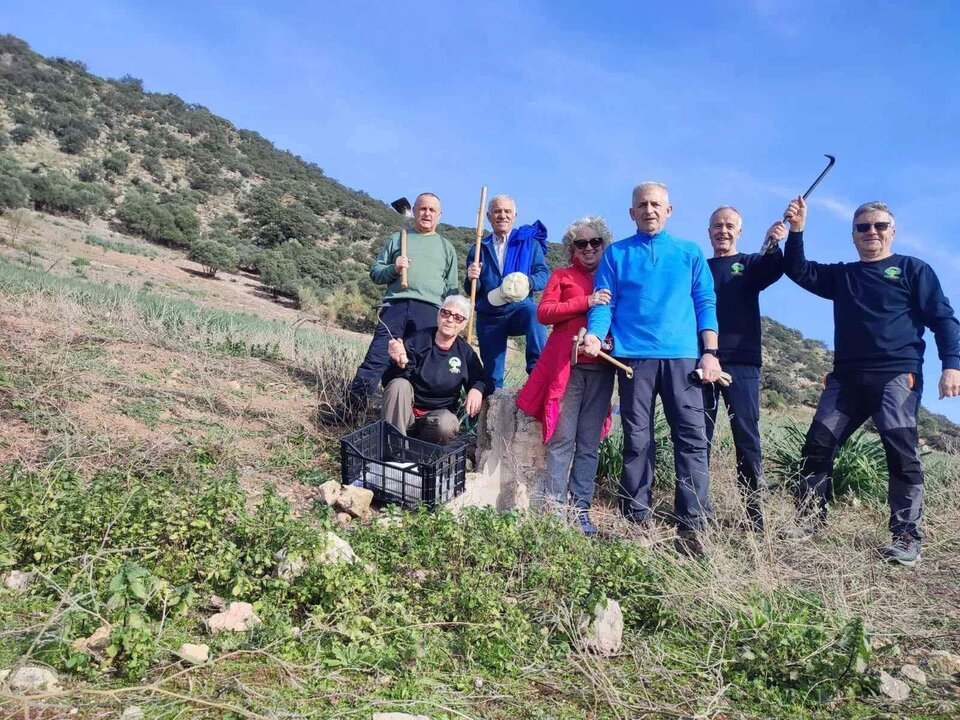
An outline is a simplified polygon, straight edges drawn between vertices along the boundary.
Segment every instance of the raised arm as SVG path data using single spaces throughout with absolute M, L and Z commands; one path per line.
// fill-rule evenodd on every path
M 765 237 L 774 239 L 774 247 L 766 253 L 756 258 L 747 268 L 747 279 L 751 286 L 759 291 L 764 290 L 781 278 L 784 273 L 784 257 L 779 242 L 787 236 L 788 232 L 783 221 L 777 221 L 767 231 Z
M 833 299 L 836 291 L 836 282 L 832 266 L 810 261 L 805 258 L 803 242 L 803 232 L 807 209 L 806 204 L 801 196 L 790 202 L 784 215 L 785 222 L 791 226 L 784 253 L 785 274 L 797 284 L 811 292 L 827 299 Z

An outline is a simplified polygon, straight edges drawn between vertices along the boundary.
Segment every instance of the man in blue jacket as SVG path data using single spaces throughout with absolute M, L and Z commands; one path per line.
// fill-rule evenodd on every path
M 516 206 L 514 200 L 506 195 L 498 195 L 489 200 L 487 216 L 494 231 L 481 241 L 480 263 L 473 263 L 473 252 L 468 255 L 465 288 L 469 293 L 472 280 L 477 279 L 476 329 L 482 363 L 495 388 L 503 387 L 507 337 L 525 335 L 526 371 L 530 372 L 538 360 L 546 339 L 546 329 L 536 318 L 536 305 L 531 294 L 543 290 L 551 272 L 545 261 L 547 246 L 547 230 L 539 221 L 514 229 Z
M 918 562 L 923 535 L 920 525 L 924 477 L 919 453 L 917 424 L 923 381 L 924 327 L 933 331 L 942 365 L 939 387 L 940 398 L 960 396 L 960 326 L 932 268 L 917 258 L 892 253 L 891 246 L 896 231 L 893 213 L 883 202 L 864 203 L 854 211 L 852 235 L 860 262 L 824 264 L 805 259 L 803 237 L 807 207 L 802 197 L 791 201 L 783 217 L 791 227 L 785 250 L 785 272 L 795 283 L 821 297 L 832 300 L 835 326 L 834 361 L 803 448 L 797 492 L 799 537 L 820 533 L 825 526 L 833 466 L 839 447 L 869 418 L 873 419 L 885 451 L 889 475 L 888 496 L 891 511 L 888 526 L 894 540 L 879 551 L 886 560 L 910 567 Z
M 704 254 L 697 244 L 673 237 L 663 230 L 672 210 L 666 185 L 646 181 L 633 190 L 630 214 L 637 227 L 637 234 L 615 243 L 606 250 L 594 278 L 595 290 L 606 289 L 611 297 L 609 304 L 590 308 L 584 353 L 596 357 L 603 337 L 612 333 L 614 344 L 613 354 L 634 369 L 632 380 L 619 370 L 620 407 L 624 438 L 624 461 L 621 479 L 621 510 L 629 521 L 649 525 L 653 514 L 652 484 L 653 478 L 654 402 L 659 394 L 674 441 L 676 482 L 674 510 L 679 532 L 677 551 L 692 555 L 703 554 L 697 535 L 711 514 L 708 498 L 708 458 L 702 389 L 689 375 L 699 367 L 705 382 L 717 382 L 721 371 L 718 355 L 718 328 L 713 279 Z

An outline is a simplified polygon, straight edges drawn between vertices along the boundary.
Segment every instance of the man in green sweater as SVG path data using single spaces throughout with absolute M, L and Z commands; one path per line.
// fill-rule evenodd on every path
M 354 415 L 365 406 L 367 396 L 374 392 L 390 362 L 387 347 L 390 337 L 403 338 L 422 330 L 436 327 L 438 310 L 444 297 L 458 292 L 458 260 L 452 244 L 435 230 L 441 215 L 440 199 L 434 193 L 421 193 L 413 206 L 414 231 L 408 233 L 406 255 L 401 254 L 400 232 L 390 236 L 370 268 L 369 275 L 375 283 L 386 286 L 375 332 L 367 352 L 348 389 L 346 416 Z M 407 288 L 402 288 L 400 272 L 407 269 Z

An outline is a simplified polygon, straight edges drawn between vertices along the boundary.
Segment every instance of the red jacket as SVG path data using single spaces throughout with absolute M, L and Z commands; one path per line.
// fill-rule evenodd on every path
M 580 266 L 579 261 L 575 259 L 573 265 L 553 272 L 543 292 L 536 312 L 540 323 L 553 325 L 552 331 L 542 351 L 538 361 L 516 399 L 516 405 L 527 414 L 541 421 L 544 444 L 553 435 L 560 412 L 560 406 L 569 378 L 571 369 L 570 358 L 572 341 L 580 329 L 586 327 L 586 314 L 589 308 L 589 297 L 593 291 L 593 275 Z M 596 359 L 580 355 L 577 362 L 596 362 Z M 609 415 L 604 425 L 602 436 L 608 432 L 611 421 Z

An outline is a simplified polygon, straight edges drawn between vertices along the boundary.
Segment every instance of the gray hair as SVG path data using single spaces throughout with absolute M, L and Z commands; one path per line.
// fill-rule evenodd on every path
M 489 201 L 487 205 L 487 213 L 491 212 L 494 204 L 496 202 L 499 200 L 508 200 L 513 205 L 515 213 L 517 206 L 515 200 L 511 196 L 504 194 L 499 194 L 492 197 Z
M 711 213 L 710 218 L 710 223 L 712 226 L 712 222 L 715 215 L 722 211 L 726 210 L 730 210 L 734 212 L 740 220 L 742 226 L 743 221 L 741 212 L 735 207 L 731 205 L 723 205 L 718 207 Z
M 666 184 L 658 181 L 644 181 L 633 188 L 631 199 L 631 203 L 635 200 L 638 194 L 643 190 L 651 188 L 657 188 L 663 190 L 669 199 L 669 191 Z
M 588 227 L 595 231 L 603 239 L 603 248 L 605 249 L 612 243 L 612 233 L 609 229 L 603 218 L 599 216 L 585 216 L 571 223 L 565 230 L 562 240 L 563 247 L 567 257 L 568 262 L 572 262 L 575 250 L 573 244 L 573 242 L 583 228 Z
M 878 211 L 884 212 L 890 215 L 891 219 L 895 219 L 894 215 L 888 206 L 884 203 L 880 201 L 871 201 L 860 205 L 854 212 L 853 218 L 854 222 L 858 216 L 871 212 Z
M 432 192 L 422 192 L 415 198 L 414 207 L 417 203 L 422 197 L 431 197 L 437 200 L 438 204 L 441 202 L 438 196 Z
M 441 304 L 441 309 L 444 309 L 453 306 L 454 311 L 466 317 L 470 317 L 471 305 L 469 299 L 462 295 L 457 294 L 446 297 Z

